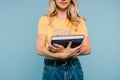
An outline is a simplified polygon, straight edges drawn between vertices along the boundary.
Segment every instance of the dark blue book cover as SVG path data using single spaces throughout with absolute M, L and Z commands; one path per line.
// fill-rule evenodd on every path
M 69 42 L 72 41 L 71 49 L 72 48 L 74 48 L 80 45 L 82 42 L 84 38 L 84 36 L 82 35 L 67 35 L 65 36 L 52 36 L 51 40 L 51 44 L 58 44 L 62 45 L 66 48 Z

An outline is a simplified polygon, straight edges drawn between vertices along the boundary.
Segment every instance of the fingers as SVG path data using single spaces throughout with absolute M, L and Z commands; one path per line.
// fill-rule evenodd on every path
M 49 49 L 55 49 L 57 48 L 52 45 L 50 43 L 48 46 Z
M 74 50 L 77 51 L 75 50 L 80 50 L 81 49 L 81 45 L 78 46 L 72 49 Z
M 78 56 L 81 54 L 81 53 L 80 52 L 75 55 Z
M 51 45 L 53 44 L 49 44 L 48 47 L 49 50 L 53 52 L 60 52 L 64 51 L 64 47 L 62 45 L 56 44 Z
M 81 45 L 80 45 L 76 47 L 74 48 L 76 49 L 81 48 Z
M 79 53 L 80 50 L 77 50 L 73 52 L 74 53 L 70 55 L 73 56 L 74 56 Z
M 81 44 L 80 46 L 73 48 L 73 52 L 74 51 L 72 55 L 70 56 L 74 56 L 77 55 L 77 57 L 80 53 L 81 48 Z
M 54 45 L 49 44 L 48 47 L 48 48 L 51 52 L 55 52 L 56 51 L 56 47 L 52 46 Z
M 71 48 L 72 42 L 73 41 L 70 41 L 67 47 L 67 48 Z
M 64 46 L 57 44 L 53 44 L 55 47 L 60 48 L 64 48 Z

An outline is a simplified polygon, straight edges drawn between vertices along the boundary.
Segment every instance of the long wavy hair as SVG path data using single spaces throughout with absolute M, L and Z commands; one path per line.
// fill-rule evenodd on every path
M 71 0 L 71 2 L 68 8 L 67 12 L 67 16 L 70 21 L 74 24 L 76 25 L 82 21 L 80 20 L 84 20 L 86 19 L 81 16 L 80 15 L 78 6 L 77 1 L 78 0 Z M 49 17 L 49 21 L 51 24 L 53 19 L 50 19 L 57 14 L 58 10 L 58 8 L 57 8 L 55 0 L 49 0 L 48 12 L 47 15 Z

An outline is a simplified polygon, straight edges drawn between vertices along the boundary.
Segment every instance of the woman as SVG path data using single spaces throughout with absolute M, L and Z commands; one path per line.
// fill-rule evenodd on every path
M 78 9 L 77 0 L 49 0 L 49 7 L 48 12 L 46 16 L 42 16 L 39 21 L 38 28 L 38 34 L 36 42 L 36 49 L 38 54 L 45 57 L 44 62 L 44 69 L 43 76 L 42 80 L 83 80 L 83 73 L 80 62 L 79 63 L 78 56 L 81 55 L 85 55 L 90 54 L 91 49 L 89 37 L 87 30 L 86 25 L 85 19 L 79 15 Z M 78 46 L 74 48 L 71 48 L 72 43 L 71 40 L 66 48 L 65 48 L 61 45 L 55 44 L 51 45 L 51 36 L 55 36 L 57 35 L 84 35 L 84 40 L 81 45 Z

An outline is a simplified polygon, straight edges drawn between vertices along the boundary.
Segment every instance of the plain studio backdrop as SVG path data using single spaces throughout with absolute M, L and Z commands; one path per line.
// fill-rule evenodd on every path
M 0 0 L 0 80 L 41 80 L 42 75 L 43 63 L 43 57 L 37 55 L 35 46 L 37 33 L 38 23 L 39 18 L 44 15 L 47 11 L 48 3 L 49 0 Z M 85 56 L 80 56 L 79 58 L 82 64 L 85 80 L 120 80 L 120 28 L 120 0 L 78 0 L 81 15 L 85 17 L 87 21 L 87 26 L 91 41 L 92 45 L 92 50 L 91 55 Z

